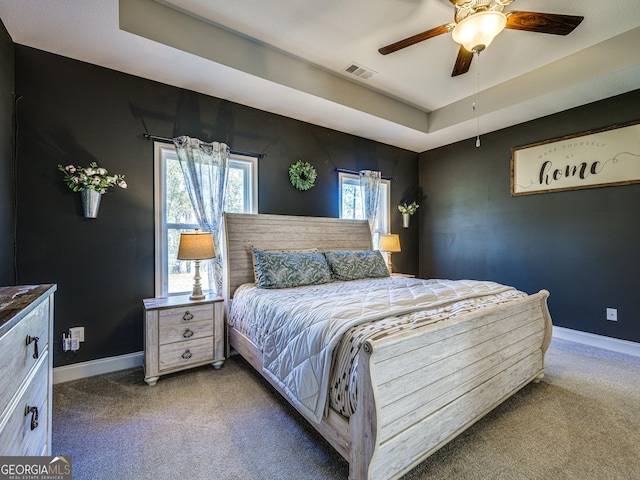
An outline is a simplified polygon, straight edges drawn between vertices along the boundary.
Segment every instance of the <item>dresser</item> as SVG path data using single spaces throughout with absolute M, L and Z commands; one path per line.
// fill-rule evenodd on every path
M 208 296 L 201 300 L 190 300 L 189 295 L 144 299 L 144 360 L 145 382 L 151 386 L 155 385 L 161 375 L 211 363 L 216 370 L 221 367 L 225 359 L 223 299 L 215 296 Z
M 21 456 L 50 455 L 51 447 L 52 362 L 52 339 L 55 284 L 0 287 L 0 456 Z

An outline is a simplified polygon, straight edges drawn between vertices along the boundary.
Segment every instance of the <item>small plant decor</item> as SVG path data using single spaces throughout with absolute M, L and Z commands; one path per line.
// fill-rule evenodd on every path
M 317 175 L 315 168 L 307 162 L 303 162 L 300 160 L 289 167 L 289 177 L 292 185 L 299 190 L 303 191 L 308 190 L 314 186 Z
M 410 204 L 404 203 L 398 206 L 398 210 L 403 214 L 413 215 L 419 207 L 419 206 L 415 201 Z
M 80 192 L 87 189 L 96 191 L 101 194 L 106 193 L 108 187 L 113 187 L 128 188 L 123 175 L 109 175 L 106 169 L 99 167 L 96 162 L 92 162 L 88 167 L 84 167 L 71 165 L 64 166 L 58 164 L 58 169 L 65 174 L 63 180 L 67 186 L 75 192 Z

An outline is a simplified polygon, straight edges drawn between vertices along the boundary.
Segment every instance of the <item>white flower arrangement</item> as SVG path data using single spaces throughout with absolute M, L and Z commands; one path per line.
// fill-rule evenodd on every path
M 107 188 L 117 186 L 121 188 L 127 188 L 127 184 L 124 180 L 124 175 L 109 175 L 106 169 L 99 167 L 96 162 L 92 162 L 87 168 L 83 167 L 71 165 L 64 166 L 58 164 L 58 169 L 65 174 L 63 180 L 67 186 L 75 192 L 79 192 L 88 189 L 94 190 L 101 194 L 106 193 Z
M 408 205 L 405 203 L 398 206 L 398 210 L 403 214 L 406 214 L 413 215 L 419 207 L 419 206 L 415 201 Z

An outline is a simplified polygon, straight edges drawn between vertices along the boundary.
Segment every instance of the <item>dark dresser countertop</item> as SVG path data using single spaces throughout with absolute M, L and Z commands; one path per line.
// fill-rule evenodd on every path
M 13 326 L 40 304 L 40 303 L 57 289 L 57 284 L 42 284 L 40 285 L 29 285 L 0 287 L 0 337 Z

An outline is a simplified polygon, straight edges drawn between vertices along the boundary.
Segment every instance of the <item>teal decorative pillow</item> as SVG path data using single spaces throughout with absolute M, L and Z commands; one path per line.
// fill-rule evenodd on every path
M 254 277 L 255 284 L 259 284 L 257 263 L 256 262 L 256 257 L 254 251 L 257 250 L 262 251 L 268 253 L 318 253 L 318 248 L 308 249 L 278 249 L 274 250 L 270 249 L 266 250 L 251 246 Z
M 353 280 L 367 278 L 389 277 L 389 273 L 388 268 L 381 254 L 377 249 L 373 251 L 327 251 L 324 254 L 330 267 L 333 278 L 337 280 Z
M 258 287 L 267 288 L 288 288 L 300 286 L 327 283 L 332 281 L 331 271 L 323 254 L 319 253 L 272 253 L 252 248 L 256 266 Z

